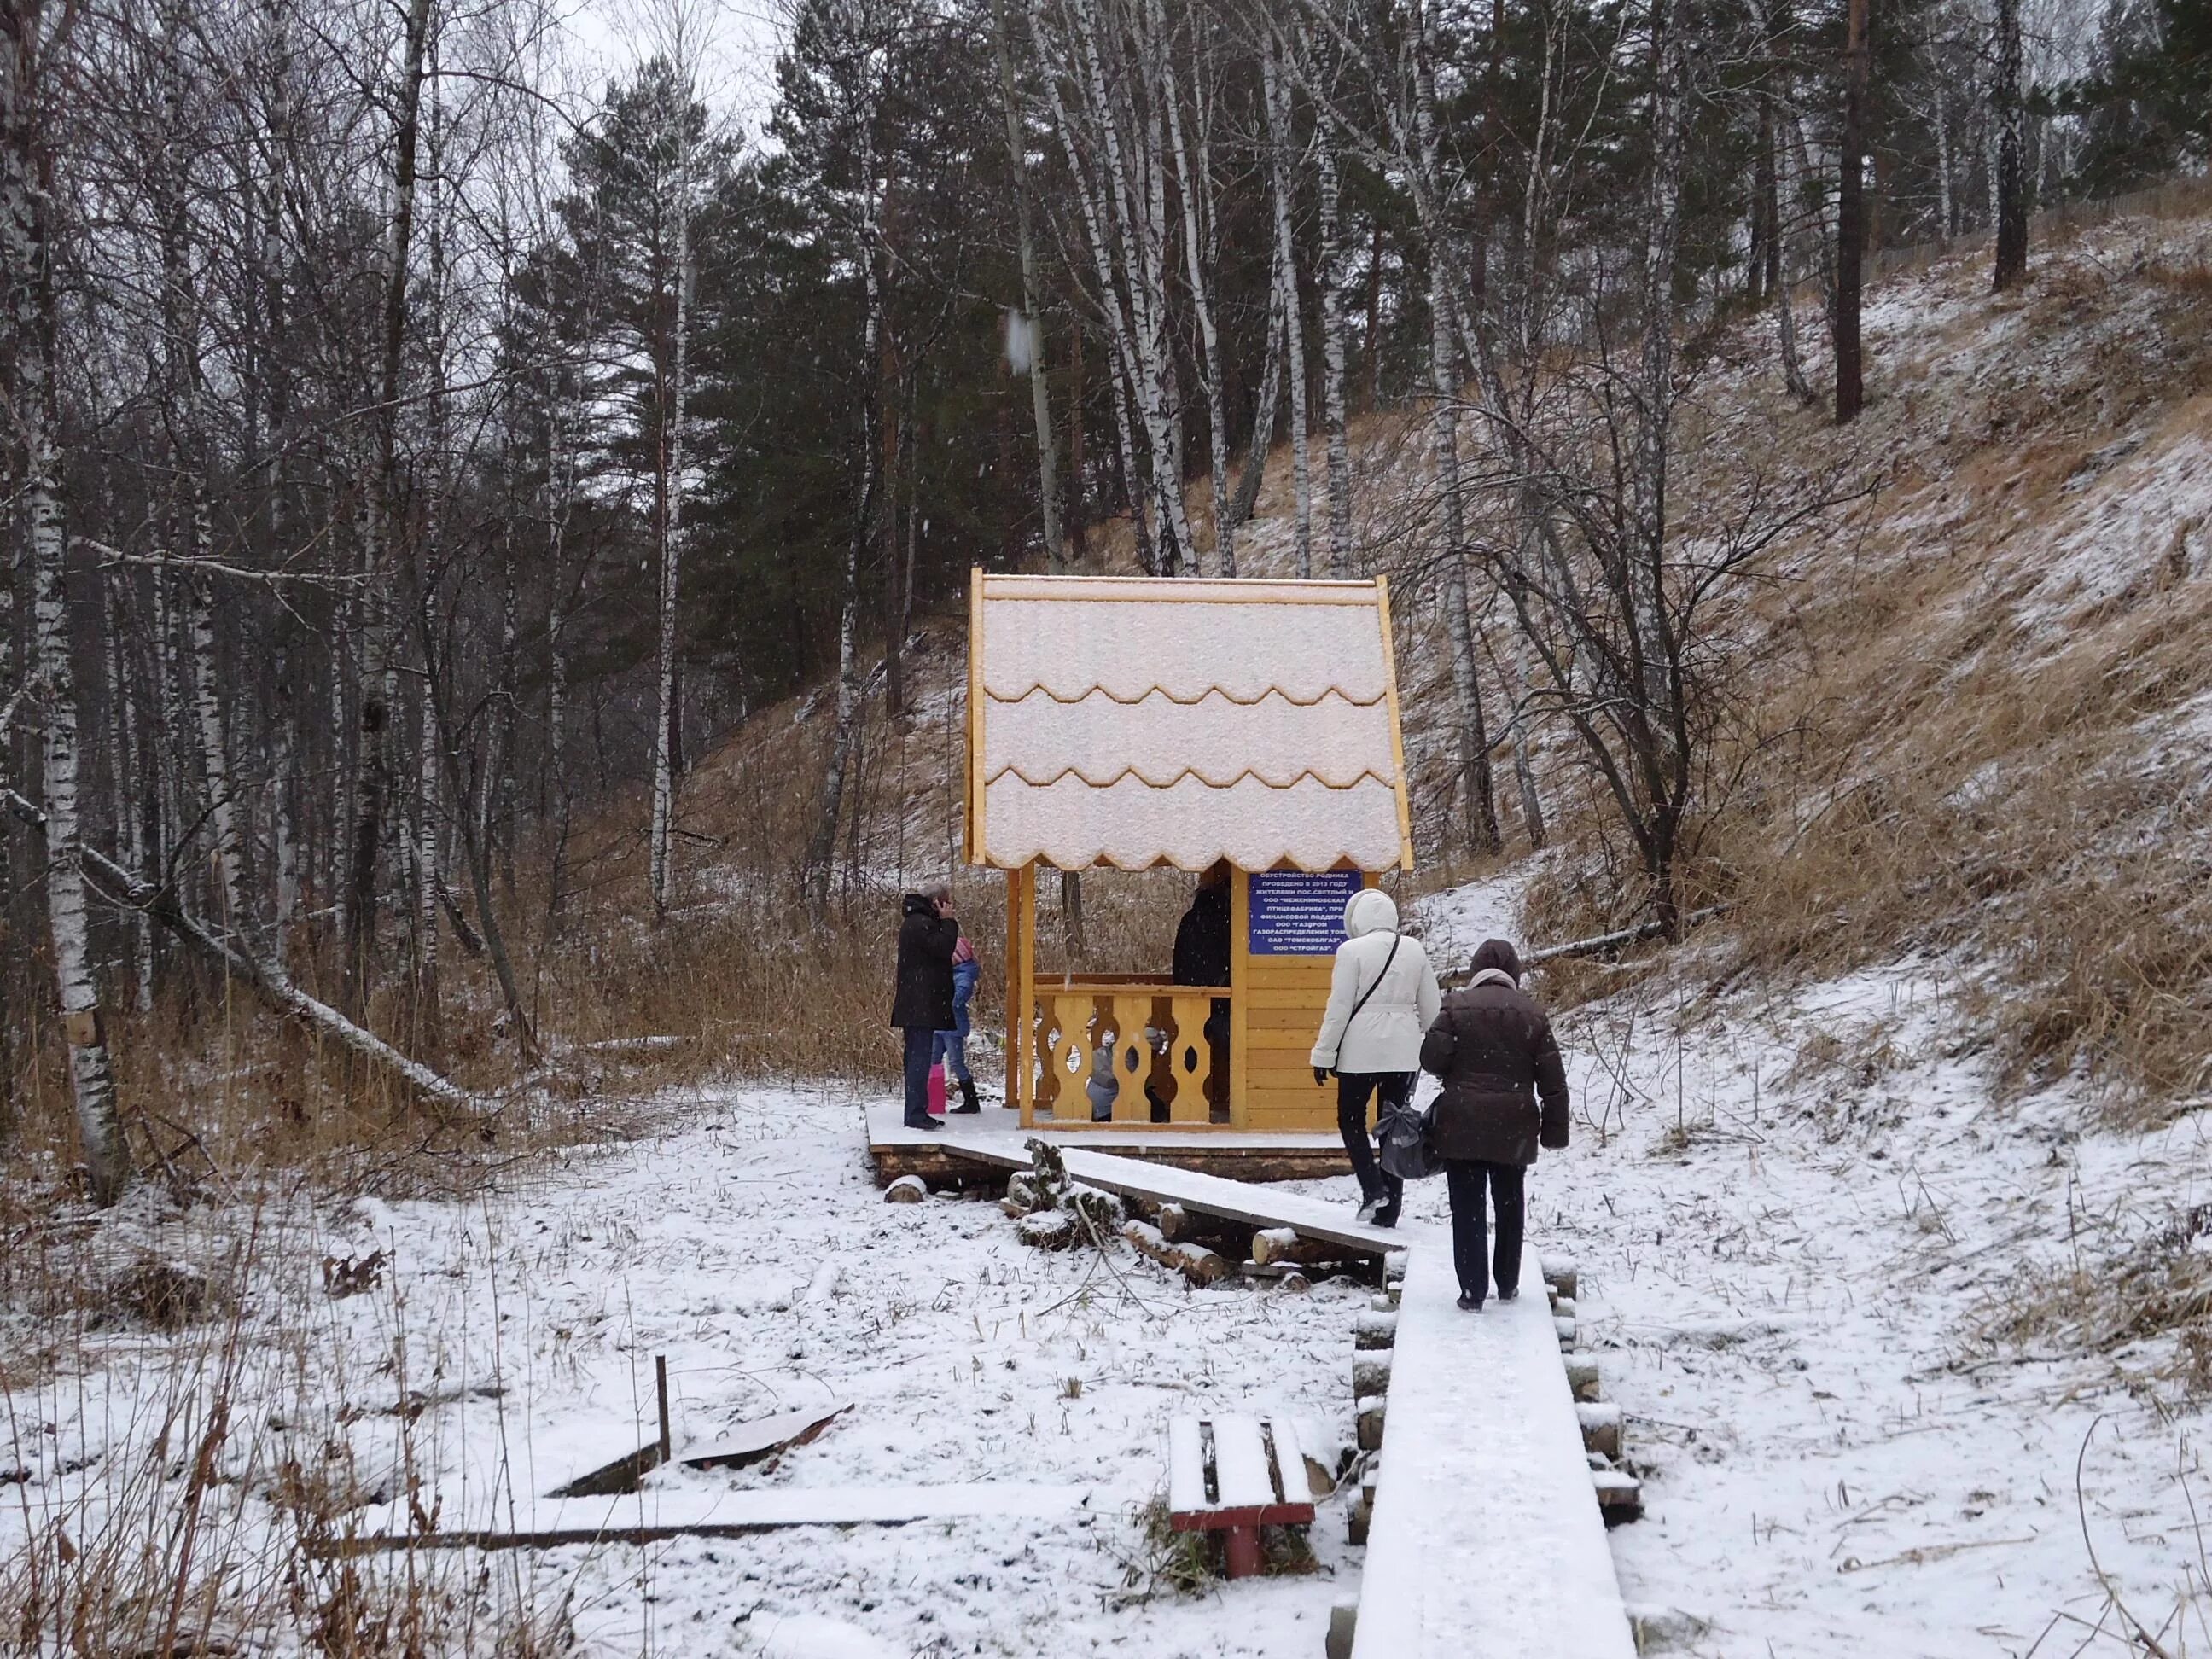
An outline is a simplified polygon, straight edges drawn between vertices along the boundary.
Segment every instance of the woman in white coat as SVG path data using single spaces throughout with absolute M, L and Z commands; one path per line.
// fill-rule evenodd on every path
M 1317 1084 L 1334 1073 L 1339 1084 L 1339 1129 L 1363 1191 L 1359 1218 L 1386 1227 L 1395 1225 L 1402 1198 L 1402 1182 L 1379 1169 L 1369 1136 L 1369 1101 L 1373 1096 L 1379 1111 L 1407 1103 L 1418 1070 L 1422 1040 L 1442 1005 L 1437 978 L 1420 942 L 1399 933 L 1397 909 L 1388 894 L 1364 887 L 1348 901 L 1343 917 L 1346 939 L 1335 953 L 1330 997 L 1310 1057 Z

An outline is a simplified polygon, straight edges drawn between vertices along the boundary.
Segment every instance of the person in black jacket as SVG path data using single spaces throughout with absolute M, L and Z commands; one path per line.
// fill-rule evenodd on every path
M 1231 895 L 1231 866 L 1218 860 L 1200 875 L 1194 898 L 1178 924 L 1171 963 L 1171 981 L 1176 985 L 1209 988 L 1230 984 L 1232 922 Z M 1203 1030 L 1211 1053 L 1210 1105 L 1225 1103 L 1229 1079 L 1230 1004 L 1226 999 L 1212 999 Z
M 1443 1084 L 1434 1109 L 1431 1146 L 1446 1169 L 1462 1310 L 1480 1310 L 1493 1273 L 1500 1301 L 1512 1301 L 1516 1295 L 1524 1236 L 1526 1167 L 1536 1159 L 1539 1146 L 1563 1149 L 1569 1142 L 1569 1095 L 1563 1065 L 1547 1015 L 1519 987 L 1521 962 L 1510 942 L 1491 939 L 1476 951 L 1472 982 L 1447 996 L 1422 1042 L 1421 1065 Z M 1486 1273 L 1486 1188 L 1497 1216 L 1496 1249 Z
M 890 1024 L 902 1030 L 904 1041 L 904 1123 L 910 1128 L 933 1130 L 942 1126 L 928 1114 L 928 1080 L 938 1031 L 952 1029 L 955 1022 L 953 957 L 961 934 L 950 889 L 940 885 L 925 893 L 905 894 L 897 945 L 895 995 Z

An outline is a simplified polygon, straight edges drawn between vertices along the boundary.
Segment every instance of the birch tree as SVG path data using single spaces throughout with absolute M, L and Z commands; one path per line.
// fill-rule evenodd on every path
M 994 28 L 994 40 L 1004 108 L 1007 152 L 1016 210 L 1023 295 L 1021 313 L 1008 320 L 1008 365 L 1014 373 L 1025 374 L 1030 387 L 1037 464 L 1043 541 L 1048 570 L 1058 574 L 1068 568 L 1068 554 L 1060 524 L 1055 448 L 1047 375 L 1036 242 L 1030 197 L 1029 150 L 1013 60 L 1012 37 L 1007 0 L 993 0 Z
M 1847 32 L 1845 50 L 1844 106 L 1841 122 L 1833 333 L 1835 374 L 1835 419 L 1839 425 L 1855 420 L 1863 403 L 1863 351 L 1861 337 L 1862 275 L 1867 233 L 1864 209 L 1865 135 L 1869 67 L 1868 35 L 1869 0 L 1846 0 Z
M 1346 352 L 1341 287 L 1341 191 L 1335 137 L 1327 119 L 1317 118 L 1315 142 L 1317 162 L 1319 249 L 1316 272 L 1322 343 L 1324 422 L 1327 433 L 1327 463 L 1329 503 L 1329 574 L 1339 580 L 1353 576 L 1352 484 L 1345 388 Z
M 1440 600 L 1451 661 L 1464 843 L 1478 851 L 1495 852 L 1502 844 L 1467 578 L 1467 539 L 1458 446 L 1460 331 L 1452 276 L 1455 247 L 1442 210 L 1443 179 L 1436 126 L 1432 0 L 1417 0 L 1414 65 L 1415 136 L 1427 249 L 1431 392 L 1431 446 L 1440 522 Z
M 667 411 L 658 425 L 656 490 L 659 550 L 656 647 L 656 704 L 649 839 L 649 884 L 656 917 L 665 917 L 669 899 L 678 759 L 677 750 L 680 714 L 678 653 L 685 471 L 684 443 L 691 322 L 696 274 L 691 242 L 694 205 L 692 106 L 694 102 L 697 25 L 680 0 L 672 0 L 662 21 L 664 57 L 673 76 L 672 96 L 663 105 L 669 129 L 662 143 L 672 155 L 672 169 L 667 190 L 674 250 L 667 278 L 672 292 L 672 341 L 664 382 L 656 398 Z
M 1297 575 L 1305 579 L 1312 576 L 1311 488 L 1304 349 L 1291 221 L 1294 167 L 1288 70 L 1281 64 L 1284 46 L 1272 30 L 1262 40 L 1264 97 L 1269 143 L 1274 281 L 1280 295 L 1285 368 L 1290 393 L 1291 452 L 1293 486 L 1293 543 Z
M 392 203 L 381 286 L 381 329 L 372 471 L 362 484 L 362 677 L 356 752 L 356 810 L 347 902 L 346 981 L 349 1012 L 358 1013 L 365 1003 L 375 933 L 379 866 L 392 782 L 392 697 L 397 675 L 389 589 L 394 566 L 392 543 L 399 522 L 399 424 L 405 381 L 410 281 L 418 173 L 421 114 L 434 0 L 409 0 L 404 26 L 392 143 Z
M 2023 53 L 2019 0 L 1994 0 L 1993 76 L 1989 99 L 1995 148 L 1990 173 L 1995 242 L 1993 287 L 2000 292 L 2017 286 L 2025 279 L 2027 252 L 2027 195 L 2024 135 Z
M 33 658 L 41 710 L 41 753 L 49 929 L 78 1133 L 95 1202 L 111 1206 L 123 1194 L 131 1173 L 92 957 L 80 799 L 78 705 L 65 580 L 68 534 L 58 446 L 60 325 L 54 282 L 56 178 L 52 127 L 64 74 L 56 58 L 70 15 L 38 0 L 0 0 L 0 228 L 7 253 L 7 314 L 14 343 L 12 402 L 19 465 L 19 493 L 33 580 Z

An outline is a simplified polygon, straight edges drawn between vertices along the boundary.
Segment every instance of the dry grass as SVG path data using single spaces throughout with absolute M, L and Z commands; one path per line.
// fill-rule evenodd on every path
M 2075 1218 L 2075 1252 L 2070 1262 L 2009 1283 L 1990 1299 L 1976 1334 L 1989 1346 L 2017 1351 L 2058 1346 L 2128 1358 L 2130 1375 L 2169 1384 L 2185 1402 L 2212 1400 L 2212 1206 L 2202 1205 L 2172 1214 L 2116 1251 L 2102 1248 L 2113 1224 L 2096 1218 Z
M 1807 423 L 1791 439 L 1811 459 L 1856 448 L 1890 478 L 1853 547 L 1783 562 L 1776 590 L 1748 624 L 1786 644 L 1724 769 L 1741 763 L 1741 786 L 1697 823 L 1688 902 L 1729 905 L 1725 948 L 1706 958 L 1721 986 L 1749 975 L 1824 977 L 1922 951 L 1942 955 L 1973 987 L 1960 1012 L 2011 1087 L 2078 1073 L 2100 1086 L 2118 1116 L 2140 1121 L 2212 1085 L 2212 772 L 2204 700 L 2212 691 L 2212 605 L 2204 520 L 2100 483 L 2115 466 L 2188 453 L 2212 418 L 2212 333 L 2183 284 L 2136 279 L 2087 240 L 2079 258 L 2045 258 L 2019 305 L 2038 349 L 2014 359 L 1978 360 L 1977 307 L 1878 372 L 1876 403 L 1853 432 Z M 1561 855 L 1545 866 L 1530 893 L 1528 929 L 1537 939 L 1582 936 L 1620 924 L 1638 902 L 1632 861 L 1610 833 L 1603 805 L 1562 793 Z M 1608 993 L 1666 961 L 1656 951 L 1631 963 L 1559 964 L 1547 990 L 1567 1001 Z M 1728 442 L 1708 441 L 1686 483 L 1686 512 L 1731 491 Z M 1748 417 L 1787 433 L 1786 412 L 1721 407 L 1711 438 Z M 2096 565 L 2106 559 L 2130 575 L 2105 592 Z M 2093 552 L 2051 552 L 2063 533 Z M 1932 384 L 1938 369 L 1967 377 L 1966 386 Z
M 566 1617 L 556 1583 L 514 1562 L 467 1571 L 461 1557 L 441 1552 L 332 1559 L 363 1507 L 431 1486 L 436 1447 L 390 1404 L 430 1362 L 403 1333 L 398 1287 L 387 1285 L 379 1322 L 394 1334 L 386 1352 L 357 1352 L 343 1323 L 322 1316 L 303 1215 L 202 1206 L 185 1210 L 142 1192 L 96 1229 L 48 1226 L 34 1241 L 12 1236 L 0 1268 L 0 1318 L 11 1339 L 36 1329 L 44 1346 L 33 1366 L 11 1366 L 0 1395 L 13 1454 L 25 1467 L 0 1467 L 15 1523 L 0 1558 L 0 1650 L 100 1659 L 264 1651 L 279 1644 L 343 1659 L 434 1653 L 527 1656 L 567 1650 Z M 361 1443 L 344 1425 L 378 1420 L 390 1427 Z M 395 1446 L 390 1462 L 363 1463 L 362 1444 Z

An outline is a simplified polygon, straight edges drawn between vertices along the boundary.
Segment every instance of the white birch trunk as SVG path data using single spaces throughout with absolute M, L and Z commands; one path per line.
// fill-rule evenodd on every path
M 103 1206 L 117 1201 L 131 1175 L 93 964 L 78 797 L 78 710 L 64 580 L 67 542 L 58 443 L 59 323 L 52 265 L 50 206 L 53 189 L 41 73 L 46 20 L 17 12 L 21 32 L 0 50 L 0 272 L 5 272 L 9 327 L 17 345 L 14 416 L 20 447 L 16 503 L 27 532 L 35 584 L 32 651 L 45 709 L 41 748 L 46 840 L 46 889 L 54 968 L 69 1054 L 73 1105 L 94 1197 Z
M 1048 570 L 1057 574 L 1068 568 L 1068 553 L 1060 521 L 1055 447 L 1051 416 L 1028 178 L 1028 158 L 1012 59 L 1012 33 L 1006 0 L 994 0 L 996 41 L 1010 166 L 1016 198 L 1023 294 L 1023 317 L 1037 456 L 1042 530 Z
M 1644 693 L 1651 708 L 1663 708 L 1668 699 L 1670 651 L 1662 591 L 1667 519 L 1674 349 L 1674 279 L 1680 228 L 1687 100 L 1687 53 L 1675 0 L 1653 0 L 1654 27 L 1662 31 L 1656 52 L 1658 74 L 1653 94 L 1653 159 L 1647 205 L 1640 408 L 1632 492 L 1635 544 L 1626 563 L 1636 632 L 1632 650 L 1642 667 Z
M 1467 559 L 1457 441 L 1456 327 L 1451 280 L 1452 246 L 1441 214 L 1440 173 L 1434 116 L 1434 86 L 1427 3 L 1423 4 L 1417 18 L 1416 132 L 1424 191 L 1428 200 L 1429 296 L 1431 312 L 1431 451 L 1441 514 L 1440 599 L 1450 653 L 1466 845 L 1492 853 L 1500 843 L 1467 580 Z
M 1937 76 L 1934 84 L 1934 135 L 1936 150 L 1941 238 L 1947 240 L 1954 234 L 1953 166 L 1948 127 L 1948 111 L 1942 77 Z
M 519 809 L 519 789 L 516 769 L 520 728 L 518 688 L 520 634 L 520 594 L 513 544 L 512 520 L 502 526 L 502 580 L 498 690 L 499 719 L 492 779 L 487 789 L 484 844 L 489 848 L 496 847 L 505 884 L 511 896 L 515 883 L 515 844 Z
M 843 569 L 834 726 L 817 821 L 802 874 L 807 902 L 817 918 L 827 907 L 843 798 L 851 766 L 860 696 L 857 658 L 860 557 L 871 536 L 881 480 L 875 393 L 864 401 L 860 447 L 863 487 L 848 544 Z M 880 240 L 873 145 L 874 106 L 872 98 L 860 112 L 862 219 L 859 230 L 865 301 L 862 367 L 881 389 L 878 359 L 883 326 L 881 287 L 877 266 Z
M 416 938 L 416 1044 L 421 1051 L 435 1054 L 442 1042 L 440 981 L 442 820 L 444 807 L 438 722 L 431 700 L 435 694 L 430 673 L 424 672 L 417 690 L 417 796 L 413 854 L 415 884 L 413 927 Z M 426 630 L 436 637 L 436 599 L 434 592 L 425 592 Z
M 677 786 L 674 749 L 676 722 L 678 628 L 682 541 L 683 446 L 687 395 L 688 347 L 692 282 L 690 240 L 691 209 L 687 124 L 679 134 L 676 188 L 676 322 L 671 416 L 663 432 L 663 464 L 665 471 L 658 620 L 658 668 L 650 853 L 652 896 L 656 918 L 666 915 L 671 882 L 671 857 Z M 684 103 L 690 102 L 688 77 Z
M 1282 376 L 1282 294 L 1278 283 L 1268 283 L 1269 311 L 1263 337 L 1263 362 L 1251 436 L 1231 512 L 1233 523 L 1240 526 L 1254 512 L 1264 480 L 1266 465 L 1279 411 Z
M 1194 39 L 1193 88 L 1198 127 L 1196 149 L 1188 143 L 1166 29 L 1163 25 L 1155 30 L 1163 43 L 1164 99 L 1178 175 L 1187 272 L 1200 338 L 1200 372 L 1208 422 L 1210 489 L 1214 526 L 1213 574 L 1233 575 L 1235 525 L 1231 508 L 1228 444 L 1221 349 L 1213 313 L 1208 270 L 1214 244 L 1211 205 L 1211 94 Z M 1194 19 L 1194 37 L 1201 24 Z M 1157 15 L 1158 0 L 1151 0 Z
M 384 276 L 374 477 L 364 500 L 364 574 L 359 623 L 362 695 L 355 766 L 356 814 L 348 880 L 345 992 L 349 1006 L 358 1009 L 366 1000 L 374 943 L 378 866 L 386 833 L 397 661 L 393 652 L 391 551 L 398 480 L 398 424 L 404 386 L 407 309 L 417 182 L 420 107 L 434 0 L 408 0 L 396 122 L 391 214 Z
M 443 1048 L 440 980 L 442 815 L 444 808 L 438 714 L 434 706 L 439 666 L 434 655 L 441 634 L 437 575 L 441 565 L 447 491 L 450 483 L 447 316 L 448 302 L 446 210 L 447 133 L 442 89 L 434 45 L 430 64 L 432 94 L 428 137 L 428 336 L 425 350 L 428 375 L 426 496 L 420 542 L 412 566 L 412 583 L 420 608 L 422 672 L 416 684 L 416 809 L 413 825 L 414 1044 L 418 1052 L 437 1054 Z
M 356 730 L 347 689 L 358 679 L 352 653 L 354 598 L 350 592 L 342 592 L 336 599 L 329 651 L 327 691 L 329 772 L 337 782 L 327 848 L 327 902 L 331 912 L 334 936 L 342 942 L 351 938 L 351 843 L 356 830 L 359 768 L 347 753 L 347 734 Z M 369 549 L 366 540 L 357 540 L 355 550 L 359 568 L 366 568 Z M 367 512 L 365 495 L 362 509 L 356 515 L 356 530 L 367 530 L 362 516 Z
M 301 896 L 300 829 L 296 815 L 300 787 L 294 733 L 289 653 L 280 647 L 276 665 L 276 704 L 272 718 L 271 819 L 275 876 L 275 891 L 268 956 L 280 970 L 288 967 L 290 933 L 298 919 Z M 133 860 L 141 868 L 143 860 Z
M 191 271 L 185 131 L 187 27 L 183 8 L 171 3 L 163 9 L 166 131 L 155 170 L 161 224 L 162 301 L 172 465 L 190 568 L 181 581 L 191 719 L 206 783 L 218 874 L 218 898 L 226 929 L 250 931 L 258 919 L 246 869 L 246 846 L 217 675 L 214 599 L 203 567 L 215 558 L 208 499 L 198 303 Z
M 134 863 L 143 864 L 144 816 L 139 793 L 143 781 L 137 706 L 132 690 L 134 678 L 125 641 L 125 605 L 120 592 L 111 597 L 107 636 L 113 729 L 112 775 L 118 841 Z M 154 1003 L 155 977 L 150 922 L 141 914 L 131 920 L 134 1008 L 139 1013 L 150 1012 Z
M 1280 47 L 1271 33 L 1262 46 L 1263 91 L 1268 131 L 1273 230 L 1273 279 L 1282 296 L 1285 368 L 1291 403 L 1291 457 L 1292 465 L 1296 573 L 1301 579 L 1312 576 L 1312 501 L 1302 318 L 1298 301 L 1291 221 L 1292 166 L 1288 71 L 1279 60 Z
M 1516 606 L 1516 624 L 1512 629 L 1512 664 L 1516 684 L 1510 732 L 1516 784 L 1522 811 L 1524 832 L 1532 850 L 1542 850 L 1547 841 L 1546 817 L 1535 775 L 1532 750 L 1533 722 L 1529 720 L 1534 681 L 1527 634 L 1519 623 L 1522 611 Z M 1522 532 L 1522 564 L 1534 534 L 1533 526 L 1524 526 Z
M 1140 147 L 1133 112 L 1126 138 L 1121 112 L 1109 94 L 1101 56 L 1094 0 L 1069 0 L 1089 114 L 1102 141 L 1105 165 L 1107 217 L 1119 241 L 1128 280 L 1130 315 L 1126 328 L 1134 368 L 1135 402 L 1150 453 L 1150 487 L 1157 538 L 1154 562 L 1160 574 L 1173 574 L 1192 545 L 1180 479 L 1180 416 L 1172 392 L 1172 362 L 1167 349 L 1164 279 L 1164 183 L 1158 145 Z
M 1128 324 L 1114 277 L 1115 257 L 1107 216 L 1085 160 L 1045 43 L 1042 20 L 1033 0 L 1029 19 L 1054 119 L 1076 189 L 1079 207 L 1098 288 L 1098 303 L 1113 352 L 1115 394 L 1113 404 L 1118 454 L 1138 541 L 1140 565 L 1150 571 L 1154 562 L 1149 494 L 1143 483 L 1135 449 L 1129 405 L 1136 399 L 1139 374 Z
M 1340 277 L 1340 186 L 1335 148 L 1324 112 L 1319 118 L 1317 130 L 1321 247 L 1317 271 L 1322 340 L 1324 421 L 1327 430 L 1327 460 L 1329 500 L 1329 568 L 1332 577 L 1348 578 L 1354 574 L 1352 490 L 1345 388 L 1346 356 Z

